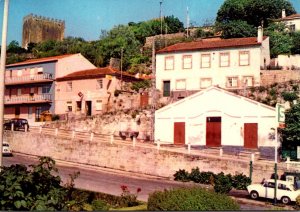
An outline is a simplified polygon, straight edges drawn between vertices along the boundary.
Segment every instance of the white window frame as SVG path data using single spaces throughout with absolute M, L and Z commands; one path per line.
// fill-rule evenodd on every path
M 221 52 L 219 56 L 219 66 L 222 67 L 229 67 L 230 65 L 230 53 L 228 52 Z
M 201 68 L 210 68 L 211 66 L 211 54 L 209 53 L 204 53 L 206 54 L 201 54 Z M 206 58 L 208 59 L 205 59 Z
M 67 101 L 66 104 L 67 108 L 67 112 L 73 112 L 73 108 L 72 101 Z M 71 110 L 70 111 L 70 109 L 71 109 Z
M 165 70 L 174 70 L 174 56 L 166 56 L 165 59 Z
M 252 76 L 243 76 L 243 85 L 246 85 L 248 87 L 253 87 L 254 85 L 254 77 Z
M 200 81 L 200 87 L 201 89 L 209 87 L 212 85 L 212 78 L 201 78 Z M 211 82 L 209 84 L 206 82 Z
M 239 51 L 239 66 L 249 66 L 250 64 L 250 51 Z M 243 58 L 244 57 L 246 58 Z
M 96 111 L 102 111 L 103 109 L 103 105 L 102 100 L 96 100 Z
M 182 68 L 185 69 L 192 69 L 192 55 L 183 55 L 182 58 Z
M 238 86 L 238 82 L 239 78 L 236 76 L 230 76 L 232 77 L 227 77 L 226 83 L 226 87 L 231 88 L 237 88 Z

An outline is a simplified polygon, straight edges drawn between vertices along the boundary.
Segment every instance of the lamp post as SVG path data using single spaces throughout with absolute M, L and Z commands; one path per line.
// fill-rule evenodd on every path
M 0 134 L 1 132 L 0 139 L 1 152 L 0 161 L 0 172 L 3 165 L 2 151 L 3 145 L 3 128 L 4 108 L 4 91 L 5 87 L 4 80 L 5 75 L 6 57 L 6 46 L 7 34 L 7 30 L 8 14 L 9 0 L 4 0 L 4 11 L 3 16 L 2 35 L 1 51 L 0 66 Z

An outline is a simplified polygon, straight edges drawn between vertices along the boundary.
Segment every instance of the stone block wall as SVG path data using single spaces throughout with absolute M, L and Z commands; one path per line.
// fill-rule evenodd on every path
M 270 84 L 286 82 L 292 80 L 300 80 L 300 70 L 261 70 L 261 86 L 272 85 Z
M 221 157 L 217 155 L 200 154 L 194 155 L 189 155 L 185 153 L 174 152 L 165 150 L 157 150 L 155 146 L 137 146 L 133 147 L 130 142 L 126 143 L 116 142 L 112 144 L 104 141 L 99 142 L 95 141 L 75 140 L 57 138 L 50 136 L 28 132 L 25 137 L 23 132 L 9 132 L 5 134 L 6 139 L 10 144 L 13 151 L 38 156 L 50 156 L 55 159 L 82 164 L 86 164 L 120 170 L 157 176 L 166 177 L 173 179 L 173 174 L 180 169 L 184 169 L 190 172 L 192 168 L 198 167 L 202 171 L 211 171 L 217 173 L 221 172 L 234 174 L 241 173 L 249 175 L 249 161 L 230 157 Z M 264 178 L 269 178 L 273 171 L 273 164 L 256 161 L 254 164 L 253 181 L 258 183 Z M 279 174 L 282 174 L 285 169 L 279 166 Z

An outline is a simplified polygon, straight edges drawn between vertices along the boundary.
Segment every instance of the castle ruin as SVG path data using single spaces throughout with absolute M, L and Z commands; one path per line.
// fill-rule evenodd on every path
M 46 17 L 29 14 L 23 18 L 23 22 L 22 43 L 22 47 L 27 49 L 29 43 L 37 43 L 48 40 L 63 40 L 64 36 L 65 25 L 65 21 Z

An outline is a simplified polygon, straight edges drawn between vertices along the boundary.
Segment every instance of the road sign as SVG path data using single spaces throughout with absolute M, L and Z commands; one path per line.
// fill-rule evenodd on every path
M 282 123 L 286 122 L 285 121 L 285 109 L 284 105 L 278 104 L 276 104 L 277 121 L 277 122 Z

